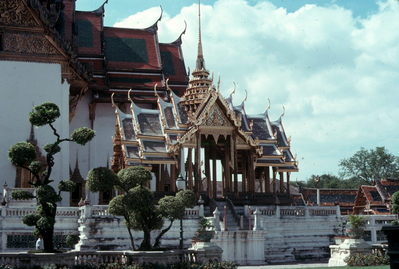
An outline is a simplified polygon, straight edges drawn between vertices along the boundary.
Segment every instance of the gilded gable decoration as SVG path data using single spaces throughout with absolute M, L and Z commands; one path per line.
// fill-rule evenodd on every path
M 211 109 L 209 113 L 206 118 L 205 125 L 210 126 L 231 126 L 231 124 L 219 107 L 220 106 L 214 105 Z
M 40 34 L 27 33 L 17 32 L 5 32 L 3 35 L 3 50 L 7 52 L 11 52 L 27 54 L 38 55 L 55 55 L 60 54 L 49 41 Z
M 12 26 L 26 26 L 31 27 L 38 26 L 38 24 L 33 17 L 25 5 L 24 1 L 20 0 L 8 1 L 1 0 L 0 3 L 0 24 Z

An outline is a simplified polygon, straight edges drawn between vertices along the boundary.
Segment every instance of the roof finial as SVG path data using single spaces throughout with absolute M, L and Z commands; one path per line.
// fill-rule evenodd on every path
M 181 45 L 182 43 L 182 37 L 186 32 L 187 28 L 187 24 L 185 20 L 184 23 L 185 25 L 184 29 L 177 39 L 173 42 L 171 43 L 177 45 Z
M 246 89 L 245 90 L 245 97 L 243 101 L 241 102 L 244 103 L 247 101 L 248 93 Z
M 233 98 L 231 97 L 235 94 L 236 88 L 237 86 L 235 82 L 233 80 L 233 90 L 230 92 L 229 97 L 229 98 Z
M 113 106 L 116 110 L 117 108 L 117 107 L 114 101 L 114 97 L 115 93 L 113 93 L 111 94 L 111 98 L 112 108 Z
M 130 89 L 127 93 L 127 101 L 128 99 L 131 103 L 132 102 L 132 98 L 130 96 L 131 91 L 132 93 L 132 89 Z
M 268 106 L 265 112 L 265 113 L 269 113 L 267 112 L 269 111 L 271 107 L 271 102 L 269 97 L 268 99 Z
M 218 79 L 217 88 L 220 89 L 221 79 L 221 77 L 219 73 Z
M 105 12 L 105 5 L 109 3 L 107 2 L 110 0 L 105 0 L 107 1 L 104 1 L 102 5 L 97 9 L 92 12 L 100 16 L 104 16 Z
M 167 78 L 165 82 L 166 86 L 166 88 L 168 91 L 172 91 L 169 86 L 169 82 L 168 84 L 169 80 L 169 78 Z
M 200 0 L 198 0 L 198 9 L 199 27 L 199 33 L 198 48 L 198 52 L 196 65 L 196 69 L 199 70 L 205 69 L 205 63 L 203 55 L 202 42 L 201 22 L 201 4 Z
M 282 105 L 283 109 L 283 113 L 281 114 L 280 119 L 280 121 L 285 114 L 285 107 L 286 106 Z
M 158 83 L 157 82 L 154 86 L 154 92 L 156 97 L 160 98 L 160 97 L 157 92 L 157 87 Z

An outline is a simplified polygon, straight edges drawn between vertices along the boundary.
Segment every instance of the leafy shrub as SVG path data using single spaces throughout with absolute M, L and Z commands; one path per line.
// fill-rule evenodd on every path
M 209 219 L 202 217 L 199 222 L 199 227 L 193 239 L 193 241 L 202 242 L 210 242 L 214 234 L 213 227 L 213 223 Z
M 95 131 L 89 128 L 85 127 L 81 127 L 73 131 L 72 136 L 71 134 L 71 139 L 78 144 L 83 145 L 84 145 L 91 140 L 95 135 Z
M 366 220 L 364 217 L 357 215 L 349 215 L 348 218 L 347 228 L 347 232 L 350 237 L 355 239 L 359 239 L 363 237 L 364 231 L 364 229 L 366 225 Z
M 345 261 L 349 266 L 371 266 L 384 265 L 388 265 L 389 263 L 389 258 L 387 255 L 369 254 L 353 254 L 346 258 Z
M 44 269 L 58 269 L 57 266 L 58 265 L 52 264 L 48 264 L 50 265 L 45 265 L 41 268 Z
M 398 191 L 394 193 L 391 198 L 392 204 L 392 213 L 399 214 L 399 191 Z
M 105 269 L 107 265 L 96 266 L 98 265 L 87 263 L 89 264 L 75 265 L 70 268 L 73 269 Z
M 36 157 L 36 153 L 35 148 L 31 143 L 27 142 L 19 142 L 14 145 L 9 149 L 8 154 L 9 158 L 14 165 L 19 166 L 25 166 L 30 164 Z
M 10 265 L 4 264 L 0 264 L 0 269 L 13 269 L 16 268 Z
M 74 248 L 74 247 L 79 241 L 80 240 L 79 235 L 73 234 L 71 234 L 66 237 L 66 243 L 68 247 L 73 248 Z
M 124 265 L 120 264 L 105 264 L 100 266 L 99 269 L 233 269 L 237 268 L 237 264 L 230 262 L 211 262 L 204 264 L 193 263 L 187 262 L 180 263 L 170 264 L 167 265 L 151 263 L 141 264 Z M 86 268 L 73 268 L 74 269 L 86 269 Z M 87 268 L 88 269 L 93 269 L 91 268 Z

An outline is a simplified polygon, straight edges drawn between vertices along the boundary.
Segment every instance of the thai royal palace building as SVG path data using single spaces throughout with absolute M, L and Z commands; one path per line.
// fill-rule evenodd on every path
M 94 11 L 76 11 L 75 0 L 23 0 L 19 1 L 5 0 L 0 2 L 0 31 L 1 105 L 5 112 L 0 119 L 0 126 L 2 139 L 0 165 L 3 172 L 0 180 L 5 181 L 10 187 L 27 188 L 30 177 L 29 172 L 16 169 L 7 161 L 7 148 L 18 141 L 28 140 L 40 147 L 52 141 L 52 132 L 43 128 L 31 128 L 27 116 L 32 107 L 48 101 L 54 102 L 60 107 L 62 115 L 56 126 L 64 137 L 77 127 L 88 126 L 96 130 L 96 138 L 87 146 L 65 145 L 55 161 L 55 181 L 70 177 L 80 185 L 79 190 L 64 198 L 62 203 L 76 205 L 80 202 L 106 204 L 113 193 L 87 193 L 84 178 L 90 169 L 101 166 L 108 166 L 116 172 L 125 167 L 141 165 L 149 169 L 153 176 L 151 188 L 160 194 L 176 191 L 176 180 L 180 174 L 186 181 L 187 187 L 206 198 L 228 197 L 232 200 L 266 204 L 288 205 L 294 203 L 290 191 L 290 173 L 298 171 L 297 163 L 291 151 L 290 142 L 283 127 L 283 115 L 275 121 L 269 119 L 266 97 L 264 110 L 255 115 L 246 114 L 245 99 L 241 104 L 233 103 L 234 91 L 228 96 L 222 96 L 219 82 L 215 82 L 206 68 L 200 30 L 197 61 L 191 76 L 187 73 L 181 46 L 183 33 L 170 43 L 159 43 L 157 29 L 163 13 L 153 24 L 143 29 L 127 29 L 104 26 L 105 3 Z

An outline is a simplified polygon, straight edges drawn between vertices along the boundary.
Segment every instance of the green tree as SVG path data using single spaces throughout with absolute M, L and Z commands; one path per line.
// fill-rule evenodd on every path
M 399 159 L 395 155 L 391 154 L 383 147 L 377 147 L 374 149 L 367 150 L 363 148 L 358 151 L 350 158 L 341 160 L 340 164 L 341 172 L 344 177 L 361 179 L 370 184 L 373 180 L 377 179 L 394 177 L 394 178 L 399 176 Z
M 367 221 L 363 216 L 355 215 L 349 215 L 348 217 L 347 230 L 348 234 L 351 238 L 358 239 L 362 238 L 364 234 L 364 230 L 366 226 Z
M 361 185 L 369 184 L 366 181 L 358 178 L 354 178 L 344 179 L 338 177 L 334 175 L 328 174 L 324 174 L 322 175 L 313 175 L 308 179 L 306 183 L 302 184 L 301 186 L 305 187 L 314 188 L 319 188 L 342 189 L 356 189 Z
M 33 126 L 43 126 L 48 125 L 51 129 L 55 137 L 55 142 L 43 146 L 46 153 L 46 164 L 44 165 L 38 161 L 34 146 L 27 142 L 21 142 L 10 147 L 8 154 L 10 160 L 13 165 L 26 169 L 32 174 L 32 180 L 28 183 L 36 189 L 36 196 L 27 191 L 14 191 L 11 196 L 15 199 L 30 199 L 35 198 L 38 204 L 36 213 L 27 215 L 22 219 L 24 224 L 35 227 L 35 235 L 43 237 L 44 252 L 51 252 L 54 250 L 53 239 L 55 220 L 57 208 L 57 202 L 62 201 L 61 194 L 62 191 L 71 192 L 76 187 L 74 182 L 68 180 L 60 181 L 57 192 L 50 184 L 55 181 L 50 178 L 54 164 L 54 156 L 61 151 L 60 144 L 64 142 L 73 142 L 84 145 L 92 139 L 95 134 L 93 130 L 84 127 L 76 129 L 72 134 L 70 138 L 61 138 L 53 124 L 60 117 L 60 111 L 57 105 L 52 103 L 46 103 L 34 107 L 32 111 L 29 115 L 29 120 Z
M 391 198 L 392 206 L 392 213 L 398 214 L 399 216 L 399 191 L 398 191 L 394 193 Z
M 195 206 L 196 202 L 196 198 L 194 193 L 190 190 L 181 190 L 174 196 L 166 196 L 161 199 L 158 203 L 160 212 L 162 217 L 169 220 L 169 225 L 159 233 L 155 240 L 153 248 L 159 248 L 160 246 L 161 239 L 164 234 L 169 231 L 173 224 L 175 220 L 183 218 L 185 213 L 185 208 L 191 208 Z
M 175 196 L 166 196 L 158 201 L 158 205 L 156 202 L 151 191 L 146 187 L 151 179 L 151 175 L 149 171 L 142 167 L 137 166 L 120 170 L 116 176 L 109 168 L 100 167 L 89 171 L 87 179 L 90 191 L 106 191 L 115 187 L 124 193 L 117 196 L 110 201 L 109 208 L 110 213 L 115 215 L 124 217 L 131 242 L 133 250 L 135 250 L 135 244 L 131 229 L 143 231 L 143 240 L 140 245 L 140 250 L 148 250 L 159 247 L 161 238 L 166 232 L 170 230 L 174 220 L 182 218 L 186 207 L 191 207 L 195 205 L 195 194 L 191 191 L 181 191 Z M 168 219 L 170 223 L 165 229 L 161 230 L 155 240 L 154 245 L 151 245 L 151 231 L 161 229 L 164 223 L 164 219 Z

